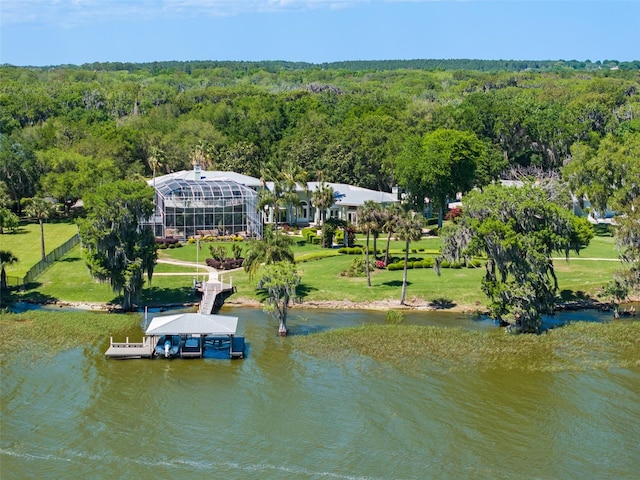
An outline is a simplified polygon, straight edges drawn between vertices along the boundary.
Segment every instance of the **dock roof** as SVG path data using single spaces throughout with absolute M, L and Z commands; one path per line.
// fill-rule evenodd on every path
M 186 313 L 174 315 L 162 316 L 153 318 L 146 331 L 146 335 L 190 335 L 199 334 L 215 336 L 216 335 L 236 335 L 238 317 L 214 314 Z

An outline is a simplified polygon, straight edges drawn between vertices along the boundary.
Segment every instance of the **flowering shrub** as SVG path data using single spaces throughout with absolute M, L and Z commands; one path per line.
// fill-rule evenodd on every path
M 384 261 L 382 260 L 377 260 L 376 263 L 376 268 L 381 269 L 385 269 L 386 267 L 386 265 Z
M 462 208 L 460 207 L 455 207 L 451 209 L 450 209 L 448 213 L 446 214 L 445 219 L 448 220 L 456 221 L 456 219 L 462 215 Z

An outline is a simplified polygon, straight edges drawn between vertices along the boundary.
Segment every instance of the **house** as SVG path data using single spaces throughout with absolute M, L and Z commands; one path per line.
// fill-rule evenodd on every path
M 209 235 L 214 236 L 233 235 L 261 238 L 263 224 L 275 222 L 276 213 L 271 205 L 258 212 L 259 192 L 265 188 L 271 190 L 275 187 L 272 182 L 263 183 L 260 179 L 232 172 L 202 170 L 198 164 L 192 170 L 176 172 L 151 179 L 147 183 L 155 188 L 155 213 L 148 222 L 157 237 L 185 238 Z M 326 218 L 338 218 L 357 225 L 357 209 L 367 201 L 373 201 L 385 206 L 398 201 L 397 194 L 372 190 L 345 184 L 324 182 L 334 193 L 334 202 L 327 212 Z M 277 214 L 278 222 L 301 226 L 320 223 L 321 212 L 312 205 L 313 192 L 320 187 L 320 182 L 309 182 L 305 185 L 297 185 L 296 191 L 298 198 L 297 205 L 279 206 Z
M 259 238 L 262 234 L 262 215 L 257 211 L 259 179 L 230 172 L 203 172 L 197 164 L 193 171 L 182 171 L 154 178 L 147 183 L 155 188 L 154 202 L 155 206 L 154 214 L 146 223 L 150 225 L 156 237 L 167 237 L 184 238 L 209 235 L 213 236 L 234 235 Z

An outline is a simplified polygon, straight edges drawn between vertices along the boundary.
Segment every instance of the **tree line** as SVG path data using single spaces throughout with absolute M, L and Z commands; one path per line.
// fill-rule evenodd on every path
M 638 277 L 637 203 L 640 156 L 640 76 L 637 68 L 546 67 L 451 69 L 414 64 L 351 62 L 331 67 L 281 62 L 172 62 L 161 64 L 102 64 L 48 68 L 0 67 L 0 217 L 6 226 L 24 213 L 25 199 L 48 196 L 57 199 L 68 213 L 72 204 L 121 179 L 139 179 L 188 168 L 196 160 L 204 169 L 229 170 L 274 181 L 283 188 L 273 195 L 286 197 L 291 185 L 303 177 L 309 181 L 340 182 L 387 191 L 397 185 L 405 191 L 407 205 L 420 212 L 426 201 L 435 208 L 441 224 L 447 200 L 475 188 L 486 189 L 497 179 L 552 179 L 546 198 L 566 207 L 570 201 L 569 188 L 580 201 L 589 198 L 593 209 L 616 208 L 630 219 L 618 240 L 631 269 L 619 286 Z M 556 211 L 543 205 L 530 211 L 547 219 L 538 235 L 522 237 L 538 243 L 539 255 L 513 275 L 526 277 L 532 269 L 553 280 L 553 270 L 544 266 L 550 251 L 567 248 L 575 231 L 567 226 L 560 235 L 548 225 L 566 222 Z M 496 222 L 468 209 L 460 223 L 465 228 L 449 237 L 461 248 L 487 252 L 483 246 L 463 243 L 467 237 L 481 238 L 483 221 Z M 486 293 L 496 301 L 510 294 L 507 272 L 497 267 L 486 276 Z M 513 208 L 512 232 L 505 232 L 504 242 L 536 225 L 519 226 L 518 210 Z M 548 299 L 553 287 L 545 280 L 527 294 Z M 515 315 L 535 317 L 527 297 Z M 144 264 L 128 272 L 128 279 L 152 272 Z M 504 251 L 501 257 L 523 259 L 516 250 Z M 97 272 L 103 267 L 103 258 L 92 261 Z M 279 198 L 262 198 L 263 203 L 275 203 Z M 494 192 L 496 202 L 505 196 Z M 513 194 L 508 202 L 520 201 Z
M 209 66 L 206 62 L 188 73 L 178 70 L 108 70 L 73 68 L 36 69 L 0 66 L 0 178 L 4 179 L 15 211 L 20 211 L 20 200 L 41 191 L 71 204 L 103 182 L 189 168 L 197 148 L 205 154 L 206 167 L 258 176 L 271 162 L 296 163 L 311 179 L 345 183 L 388 191 L 399 182 L 395 166 L 407 144 L 442 128 L 461 131 L 477 139 L 486 155 L 477 177 L 482 182 L 519 167 L 558 171 L 572 156 L 572 149 L 584 145 L 593 147 L 608 135 L 618 138 L 640 131 L 638 91 L 640 85 L 638 71 L 565 71 L 550 73 L 462 70 L 451 71 L 418 69 L 358 70 L 311 68 L 287 68 L 276 62 L 265 67 Z

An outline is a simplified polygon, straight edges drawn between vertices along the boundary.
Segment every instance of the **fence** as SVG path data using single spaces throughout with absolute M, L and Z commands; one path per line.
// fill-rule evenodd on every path
M 76 234 L 61 245 L 57 247 L 46 255 L 44 259 L 41 260 L 37 263 L 26 273 L 24 277 L 12 276 L 7 276 L 7 287 L 23 287 L 34 280 L 49 267 L 63 256 L 80 242 L 80 238 L 78 234 Z

